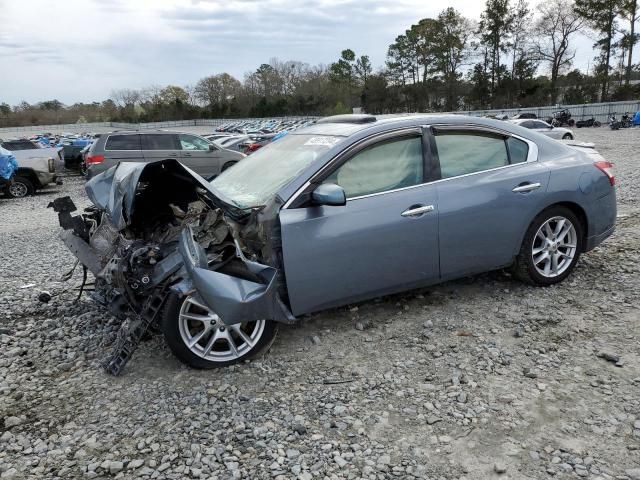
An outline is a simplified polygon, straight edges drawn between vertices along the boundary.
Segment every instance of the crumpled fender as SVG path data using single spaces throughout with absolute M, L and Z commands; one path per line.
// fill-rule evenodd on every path
M 259 283 L 207 269 L 206 255 L 200 246 L 195 242 L 191 228 L 187 227 L 182 232 L 180 241 L 179 250 L 182 254 L 188 279 L 174 286 L 173 290 L 180 293 L 195 292 L 205 304 L 221 318 L 228 325 L 255 320 L 266 319 L 289 323 L 296 320 L 281 300 L 277 292 L 277 269 L 248 260 L 238 253 L 239 259 L 244 262 L 248 270 L 260 279 Z

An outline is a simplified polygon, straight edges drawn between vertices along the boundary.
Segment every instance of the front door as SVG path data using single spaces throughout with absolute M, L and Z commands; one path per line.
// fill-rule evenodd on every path
M 204 139 L 194 135 L 184 134 L 179 134 L 179 139 L 181 150 L 181 162 L 205 178 L 209 178 L 220 173 L 222 160 L 220 150 L 215 148 L 211 150 L 209 142 Z
M 419 133 L 412 131 L 368 143 L 345 161 L 341 161 L 329 170 L 318 182 L 339 184 L 345 191 L 348 200 L 344 206 L 317 206 L 309 204 L 282 210 L 280 216 L 285 276 L 293 313 L 297 315 L 403 290 L 437 281 L 439 274 L 438 251 L 438 200 L 435 186 L 426 183 L 422 139 Z

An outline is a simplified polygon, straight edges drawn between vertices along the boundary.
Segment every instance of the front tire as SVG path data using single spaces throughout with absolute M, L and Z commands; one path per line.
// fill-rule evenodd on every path
M 191 295 L 181 298 L 177 294 L 172 294 L 165 305 L 162 321 L 162 331 L 168 346 L 180 361 L 194 368 L 201 369 L 211 369 L 232 365 L 253 357 L 269 347 L 275 338 L 278 324 L 274 321 L 264 320 L 252 321 L 228 326 L 197 297 Z
M 566 134 L 561 138 L 564 140 L 571 140 L 573 139 L 572 135 L 567 133 L 568 134 Z
M 539 286 L 547 286 L 561 282 L 571 273 L 577 263 L 583 248 L 583 226 L 577 216 L 566 207 L 556 206 L 548 209 L 539 214 L 533 221 L 526 232 L 520 251 L 514 266 L 516 276 L 524 282 Z
M 32 182 L 26 178 L 19 176 L 15 176 L 12 183 L 6 190 L 7 193 L 10 198 L 23 198 L 27 196 L 35 194 L 35 189 Z

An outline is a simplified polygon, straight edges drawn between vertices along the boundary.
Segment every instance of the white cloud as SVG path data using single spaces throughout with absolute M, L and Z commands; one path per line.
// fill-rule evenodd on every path
M 239 78 L 271 58 L 328 64 L 336 59 L 344 48 L 351 48 L 358 54 L 369 54 L 375 66 L 383 66 L 387 48 L 394 38 L 422 18 L 435 15 L 446 6 L 451 5 L 468 17 L 477 19 L 484 6 L 483 1 L 453 0 L 447 5 L 419 0 L 222 0 L 65 0 L 52 6 L 49 0 L 0 1 L 0 72 L 0 100 L 15 104 L 22 100 L 33 102 L 54 98 L 66 102 L 103 100 L 116 88 L 139 88 L 149 85 L 192 84 L 205 75 L 226 71 Z M 582 39 L 577 61 L 583 68 L 593 56 L 590 40 Z

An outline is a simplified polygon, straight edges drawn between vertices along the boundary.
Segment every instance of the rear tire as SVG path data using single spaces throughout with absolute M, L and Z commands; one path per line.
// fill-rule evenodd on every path
M 561 138 L 564 140 L 572 140 L 573 138 L 573 136 L 572 135 L 567 133 L 568 134 L 566 134 Z
M 521 280 L 532 285 L 543 286 L 553 285 L 562 281 L 572 272 L 576 265 L 583 248 L 583 225 L 574 213 L 566 207 L 556 206 L 547 209 L 540 213 L 529 226 L 526 233 L 514 266 L 514 273 Z
M 7 195 L 11 198 L 23 198 L 27 196 L 33 195 L 35 192 L 35 188 L 32 182 L 26 178 L 19 176 L 15 176 L 11 185 L 6 189 Z

